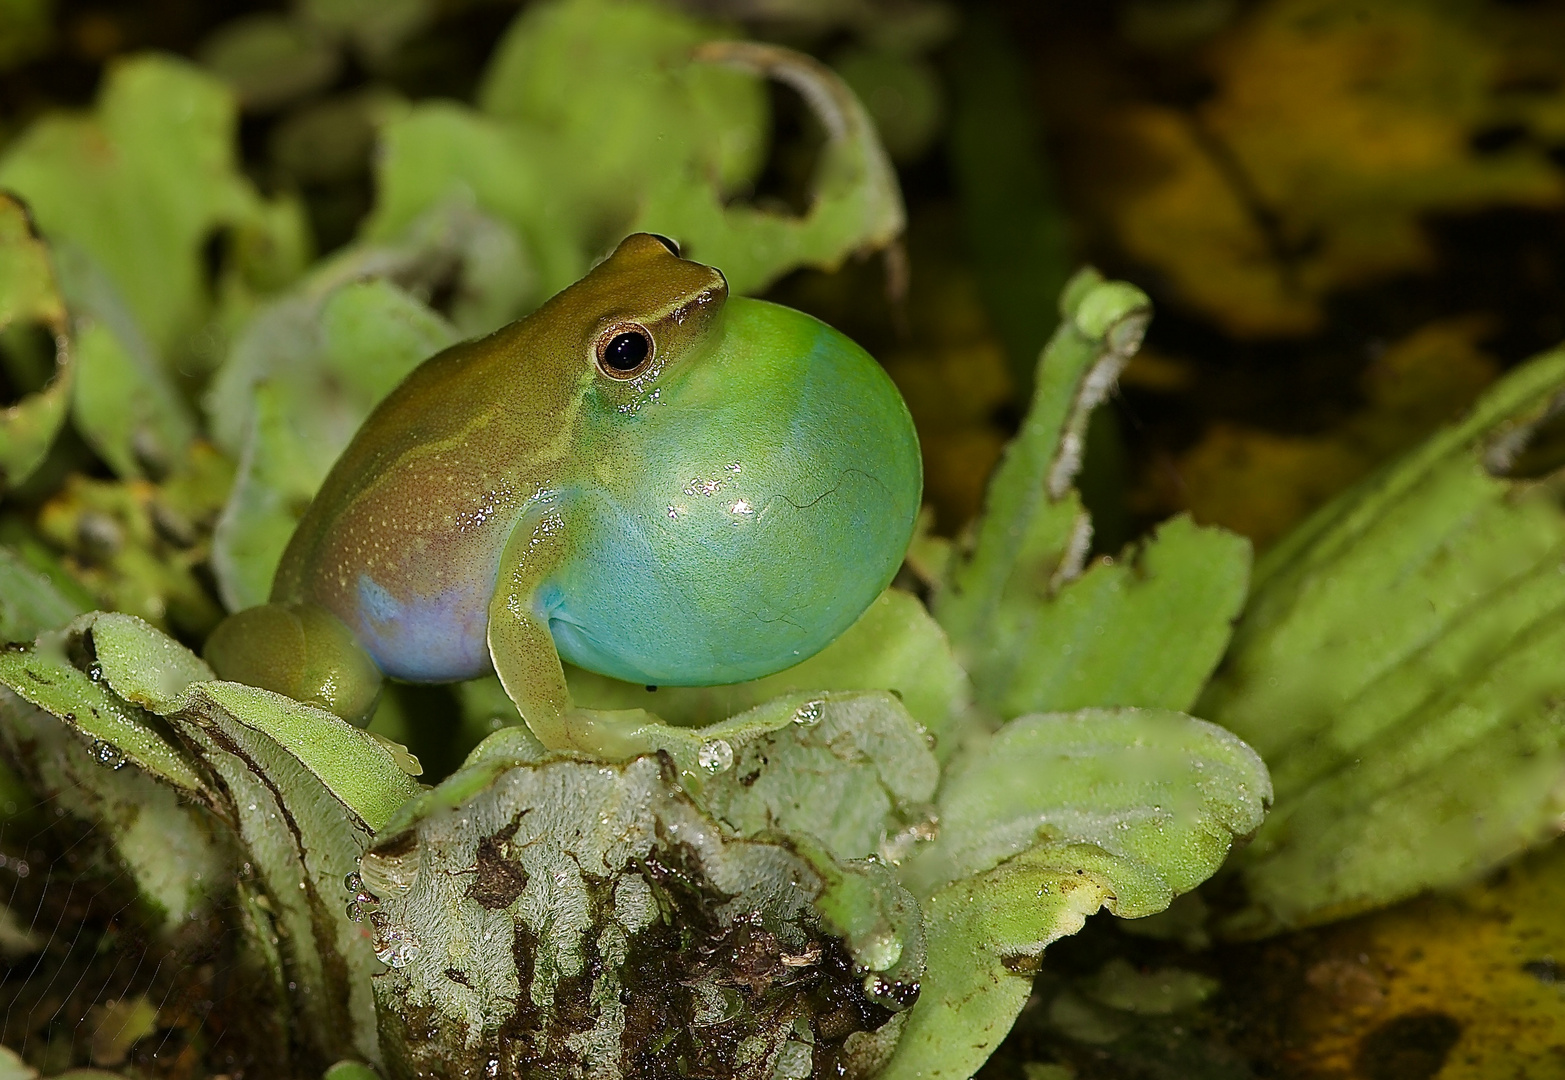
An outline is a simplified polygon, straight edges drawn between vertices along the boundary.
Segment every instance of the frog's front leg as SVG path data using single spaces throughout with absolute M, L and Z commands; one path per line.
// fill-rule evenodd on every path
M 488 609 L 487 643 L 494 668 L 506 692 L 533 733 L 547 748 L 575 750 L 600 756 L 621 757 L 643 752 L 649 747 L 637 732 L 657 719 L 641 709 L 615 712 L 573 708 L 563 667 L 538 596 L 540 587 L 568 556 L 571 540 L 558 510 L 551 509 L 522 522 L 512 534 L 502 556 L 499 579 Z

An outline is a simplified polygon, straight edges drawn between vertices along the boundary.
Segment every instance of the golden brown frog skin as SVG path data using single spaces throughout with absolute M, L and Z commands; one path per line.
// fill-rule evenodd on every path
M 744 681 L 799 662 L 838 635 L 890 581 L 910 536 L 922 486 L 917 441 L 901 398 L 877 364 L 852 342 L 809 316 L 758 300 L 730 299 L 719 271 L 678 257 L 667 240 L 637 233 L 580 281 L 516 324 L 428 359 L 374 410 L 330 473 L 285 551 L 268 605 L 235 615 L 214 633 L 206 651 L 219 674 L 275 689 L 359 720 L 373 708 L 382 676 L 427 683 L 468 679 L 494 669 L 536 733 L 550 746 L 574 745 L 566 721 L 571 709 L 560 657 L 605 674 L 647 684 L 693 685 Z

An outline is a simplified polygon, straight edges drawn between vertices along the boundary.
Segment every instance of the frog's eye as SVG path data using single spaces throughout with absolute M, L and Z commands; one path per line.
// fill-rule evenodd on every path
M 603 336 L 597 347 L 597 359 L 600 370 L 611 378 L 624 380 L 638 376 L 650 365 L 654 352 L 654 343 L 648 331 L 636 325 L 618 327 Z

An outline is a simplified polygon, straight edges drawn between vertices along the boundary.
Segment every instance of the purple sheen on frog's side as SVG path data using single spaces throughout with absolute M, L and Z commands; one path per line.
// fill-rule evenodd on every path
M 349 613 L 338 612 L 385 675 L 408 682 L 448 682 L 479 677 L 491 670 L 487 644 L 487 613 L 489 596 L 471 587 L 455 587 L 432 596 L 397 595 L 363 572 L 357 582 L 357 607 Z

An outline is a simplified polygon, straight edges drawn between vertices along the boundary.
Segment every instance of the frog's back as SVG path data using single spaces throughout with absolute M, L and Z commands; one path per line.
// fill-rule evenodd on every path
M 480 340 L 456 345 L 421 365 L 374 410 L 329 474 L 289 543 L 275 579 L 272 600 L 314 602 L 337 614 L 387 675 L 414 681 L 444 681 L 474 677 L 487 670 L 486 613 L 504 543 L 525 503 L 548 485 L 563 419 L 550 405 L 564 395 L 548 370 L 546 347 L 530 329 L 528 319 Z

